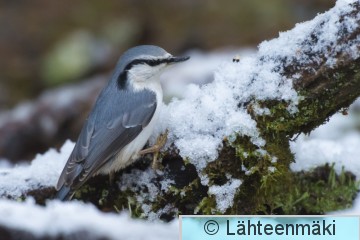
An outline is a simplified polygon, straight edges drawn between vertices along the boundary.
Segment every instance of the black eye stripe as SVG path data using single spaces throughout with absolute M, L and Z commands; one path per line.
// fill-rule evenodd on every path
M 127 71 L 129 70 L 123 70 L 125 71 L 121 72 L 117 79 L 117 85 L 119 89 L 120 90 L 124 89 L 126 85 Z
M 173 58 L 169 57 L 171 58 L 155 59 L 136 59 L 127 64 L 123 71 L 119 76 L 117 80 L 118 86 L 120 89 L 124 89 L 126 85 L 127 73 L 131 68 L 137 65 L 142 64 L 146 64 L 150 66 L 156 66 L 165 63 L 169 63 L 173 62 Z
M 151 66 L 156 66 L 165 63 L 171 63 L 182 62 L 187 60 L 191 57 L 176 57 L 170 56 L 166 58 L 154 59 L 136 59 L 127 64 L 124 69 L 120 74 L 117 79 L 117 84 L 119 88 L 120 89 L 124 89 L 126 85 L 127 73 L 131 68 L 137 65 L 141 64 L 145 64 Z
M 138 59 L 134 60 L 128 64 L 125 68 L 125 70 L 129 70 L 130 69 L 134 66 L 140 64 L 146 64 L 150 66 L 154 66 L 159 65 L 165 63 L 169 63 L 173 62 L 173 58 L 165 58 L 161 59 Z

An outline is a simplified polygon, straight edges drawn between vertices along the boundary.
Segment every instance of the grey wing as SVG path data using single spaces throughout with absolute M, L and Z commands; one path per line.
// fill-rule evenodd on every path
M 124 147 L 134 139 L 135 139 L 145 126 L 151 121 L 157 106 L 155 93 L 145 90 L 132 95 L 128 92 L 122 92 L 122 94 L 118 94 L 115 98 L 98 100 L 93 110 L 90 114 L 80 134 L 77 142 L 62 172 L 57 185 L 58 190 L 64 185 L 73 189 L 77 189 L 90 177 L 95 173 L 110 160 Z M 104 109 L 97 109 L 101 106 Z

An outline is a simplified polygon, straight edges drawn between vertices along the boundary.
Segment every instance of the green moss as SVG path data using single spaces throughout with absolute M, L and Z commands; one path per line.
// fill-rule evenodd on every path
M 85 184 L 85 185 L 81 187 L 78 191 L 76 191 L 73 197 L 75 199 L 83 199 L 84 195 L 86 195 L 90 194 L 94 192 L 96 192 L 96 188 L 90 184 Z
M 267 144 L 264 148 L 260 148 L 252 143 L 249 137 L 243 136 L 238 136 L 234 142 L 224 142 L 225 146 L 220 153 L 217 161 L 210 162 L 203 172 L 208 176 L 210 185 L 222 185 L 226 183 L 229 175 L 234 178 L 242 180 L 242 184 L 239 189 L 235 197 L 235 205 L 225 213 L 230 214 L 255 214 L 264 211 L 264 206 L 268 198 L 273 192 L 273 186 L 275 186 L 280 182 L 288 181 L 289 173 L 288 167 L 289 162 L 287 159 L 292 159 L 291 153 L 286 150 L 288 143 L 282 145 L 270 140 L 271 144 Z M 205 199 L 200 203 L 201 209 L 208 209 L 204 212 L 208 213 L 214 212 L 214 206 L 206 206 L 206 204 L 215 202 Z
M 145 216 L 143 211 L 141 203 L 137 202 L 135 198 L 130 196 L 128 197 L 127 198 L 127 202 L 128 204 L 126 208 L 125 205 L 120 204 L 120 206 L 123 206 L 123 209 L 128 209 L 130 213 L 130 216 L 134 218 L 145 218 L 148 216 Z
M 196 214 L 200 213 L 206 215 L 208 215 L 221 214 L 217 211 L 216 206 L 216 201 L 214 197 L 204 197 L 196 208 L 195 207 L 194 213 Z
M 104 205 L 109 194 L 109 191 L 107 189 L 103 189 L 101 195 L 100 199 L 99 200 L 99 204 L 100 206 Z
M 304 92 L 298 92 L 300 101 L 297 106 L 299 110 L 295 113 L 290 113 L 288 109 L 291 104 L 285 101 L 270 100 L 264 101 L 257 101 L 256 104 L 261 107 L 265 107 L 270 109 L 270 115 L 257 116 L 252 109 L 252 105 L 248 105 L 249 112 L 257 122 L 257 125 L 263 136 L 269 137 L 273 139 L 281 138 L 279 139 L 288 139 L 293 135 L 299 132 L 309 133 L 315 126 L 322 124 L 332 113 L 330 111 L 335 108 L 336 103 L 329 101 L 321 101 L 318 99 L 313 99 L 310 97 L 303 97 Z
M 16 197 L 16 202 L 24 202 L 26 200 L 26 196 L 21 196 L 17 198 Z
M 325 165 L 325 166 L 316 168 L 312 171 L 308 172 L 293 173 L 289 182 L 283 183 L 279 183 L 270 189 L 272 194 L 263 194 L 268 198 L 263 208 L 265 214 L 323 214 L 327 212 L 343 209 L 351 207 L 353 201 L 359 189 L 359 182 L 355 182 L 355 178 L 351 173 L 343 171 L 338 175 L 335 173 L 334 166 Z
M 289 170 L 289 165 L 293 160 L 293 156 L 289 149 L 289 142 L 288 137 L 280 133 L 276 135 L 263 134 L 266 141 L 265 147 L 260 148 L 251 143 L 249 137 L 242 137 L 238 136 L 235 142 L 231 143 L 225 143 L 225 147 L 221 152 L 217 161 L 211 162 L 205 169 L 205 173 L 209 176 L 209 185 L 224 185 L 227 181 L 227 173 L 233 177 L 242 180 L 242 184 L 235 195 L 234 205 L 225 213 L 230 214 L 322 214 L 326 212 L 347 208 L 352 204 L 353 200 L 357 193 L 359 185 L 351 174 L 343 171 L 338 176 L 334 170 L 334 166 L 325 166 L 309 172 L 294 173 Z M 196 209 L 202 209 L 205 214 L 213 214 L 215 200 L 210 198 L 204 198 Z
M 153 209 L 155 212 L 161 209 L 165 206 L 170 202 L 176 206 L 178 210 L 178 214 L 194 214 L 194 211 L 196 211 L 200 214 L 206 214 L 209 208 L 215 209 L 216 204 L 212 204 L 208 205 L 203 209 L 200 203 L 201 203 L 207 195 L 208 187 L 203 186 L 200 182 L 200 178 L 196 178 L 191 182 L 187 185 L 179 187 L 175 186 L 176 185 L 171 186 L 167 192 L 157 198 L 153 203 Z M 207 200 L 206 203 L 210 203 Z M 206 205 L 204 202 L 204 206 Z

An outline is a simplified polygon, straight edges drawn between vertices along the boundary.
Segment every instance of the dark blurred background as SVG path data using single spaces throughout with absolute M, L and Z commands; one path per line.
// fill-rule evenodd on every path
M 292 28 L 295 23 L 313 18 L 318 13 L 327 10 L 334 4 L 334 0 L 254 0 L 196 1 L 190 0 L 172 1 L 124 0 L 120 1 L 82 0 L 75 1 L 65 0 L 59 1 L 37 0 L 33 1 L 19 0 L 4 1 L 0 2 L 0 92 L 0 108 L 8 108 L 23 99 L 33 98 L 45 88 L 71 81 L 76 81 L 96 71 L 106 71 L 113 66 L 119 55 L 128 47 L 140 44 L 156 44 L 175 53 L 194 48 L 209 50 L 229 46 L 255 46 L 263 40 L 276 37 L 279 32 Z
M 296 23 L 311 19 L 318 13 L 326 11 L 334 5 L 335 0 L 248 0 L 200 1 L 188 0 L 174 1 L 120 0 L 116 1 L 84 0 L 73 1 L 67 0 L 58 1 L 40 0 L 29 1 L 23 0 L 0 0 L 0 113 L 12 108 L 21 101 L 34 99 L 45 90 L 88 79 L 98 74 L 107 74 L 114 66 L 120 54 L 129 47 L 141 44 L 156 44 L 175 54 L 180 54 L 187 50 L 196 49 L 207 51 L 230 47 L 238 48 L 245 47 L 254 47 L 262 41 L 276 37 L 279 31 L 285 31 L 292 28 Z M 30 134 L 41 131 L 42 125 L 30 130 L 26 128 L 30 133 L 24 133 L 24 127 L 7 135 L 3 133 L 17 128 L 13 120 L 7 120 L 12 124 L 0 126 L 0 157 L 12 159 L 22 159 L 29 158 L 37 151 L 44 151 L 50 146 L 56 145 L 48 136 L 40 141 L 31 140 L 26 141 L 18 139 L 33 136 Z M 77 118 L 76 112 L 73 108 L 74 113 L 50 138 L 58 138 L 61 132 L 61 141 L 68 138 L 75 139 L 82 121 L 74 125 L 69 122 Z M 38 110 L 30 120 L 36 121 L 42 110 Z M 88 111 L 88 106 L 81 110 Z

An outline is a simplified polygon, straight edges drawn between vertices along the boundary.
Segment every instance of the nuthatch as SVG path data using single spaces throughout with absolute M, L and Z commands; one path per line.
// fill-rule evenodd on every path
M 160 73 L 168 64 L 186 61 L 190 57 L 174 57 L 158 46 L 144 45 L 132 48 L 125 52 L 120 58 L 111 79 L 101 92 L 83 127 L 73 150 L 59 178 L 57 185 L 57 198 L 62 200 L 71 198 L 75 191 L 80 187 L 91 177 L 98 174 L 112 174 L 134 162 L 141 154 L 148 153 L 147 149 L 142 150 L 152 133 L 157 120 L 162 103 L 162 89 L 159 80 Z

